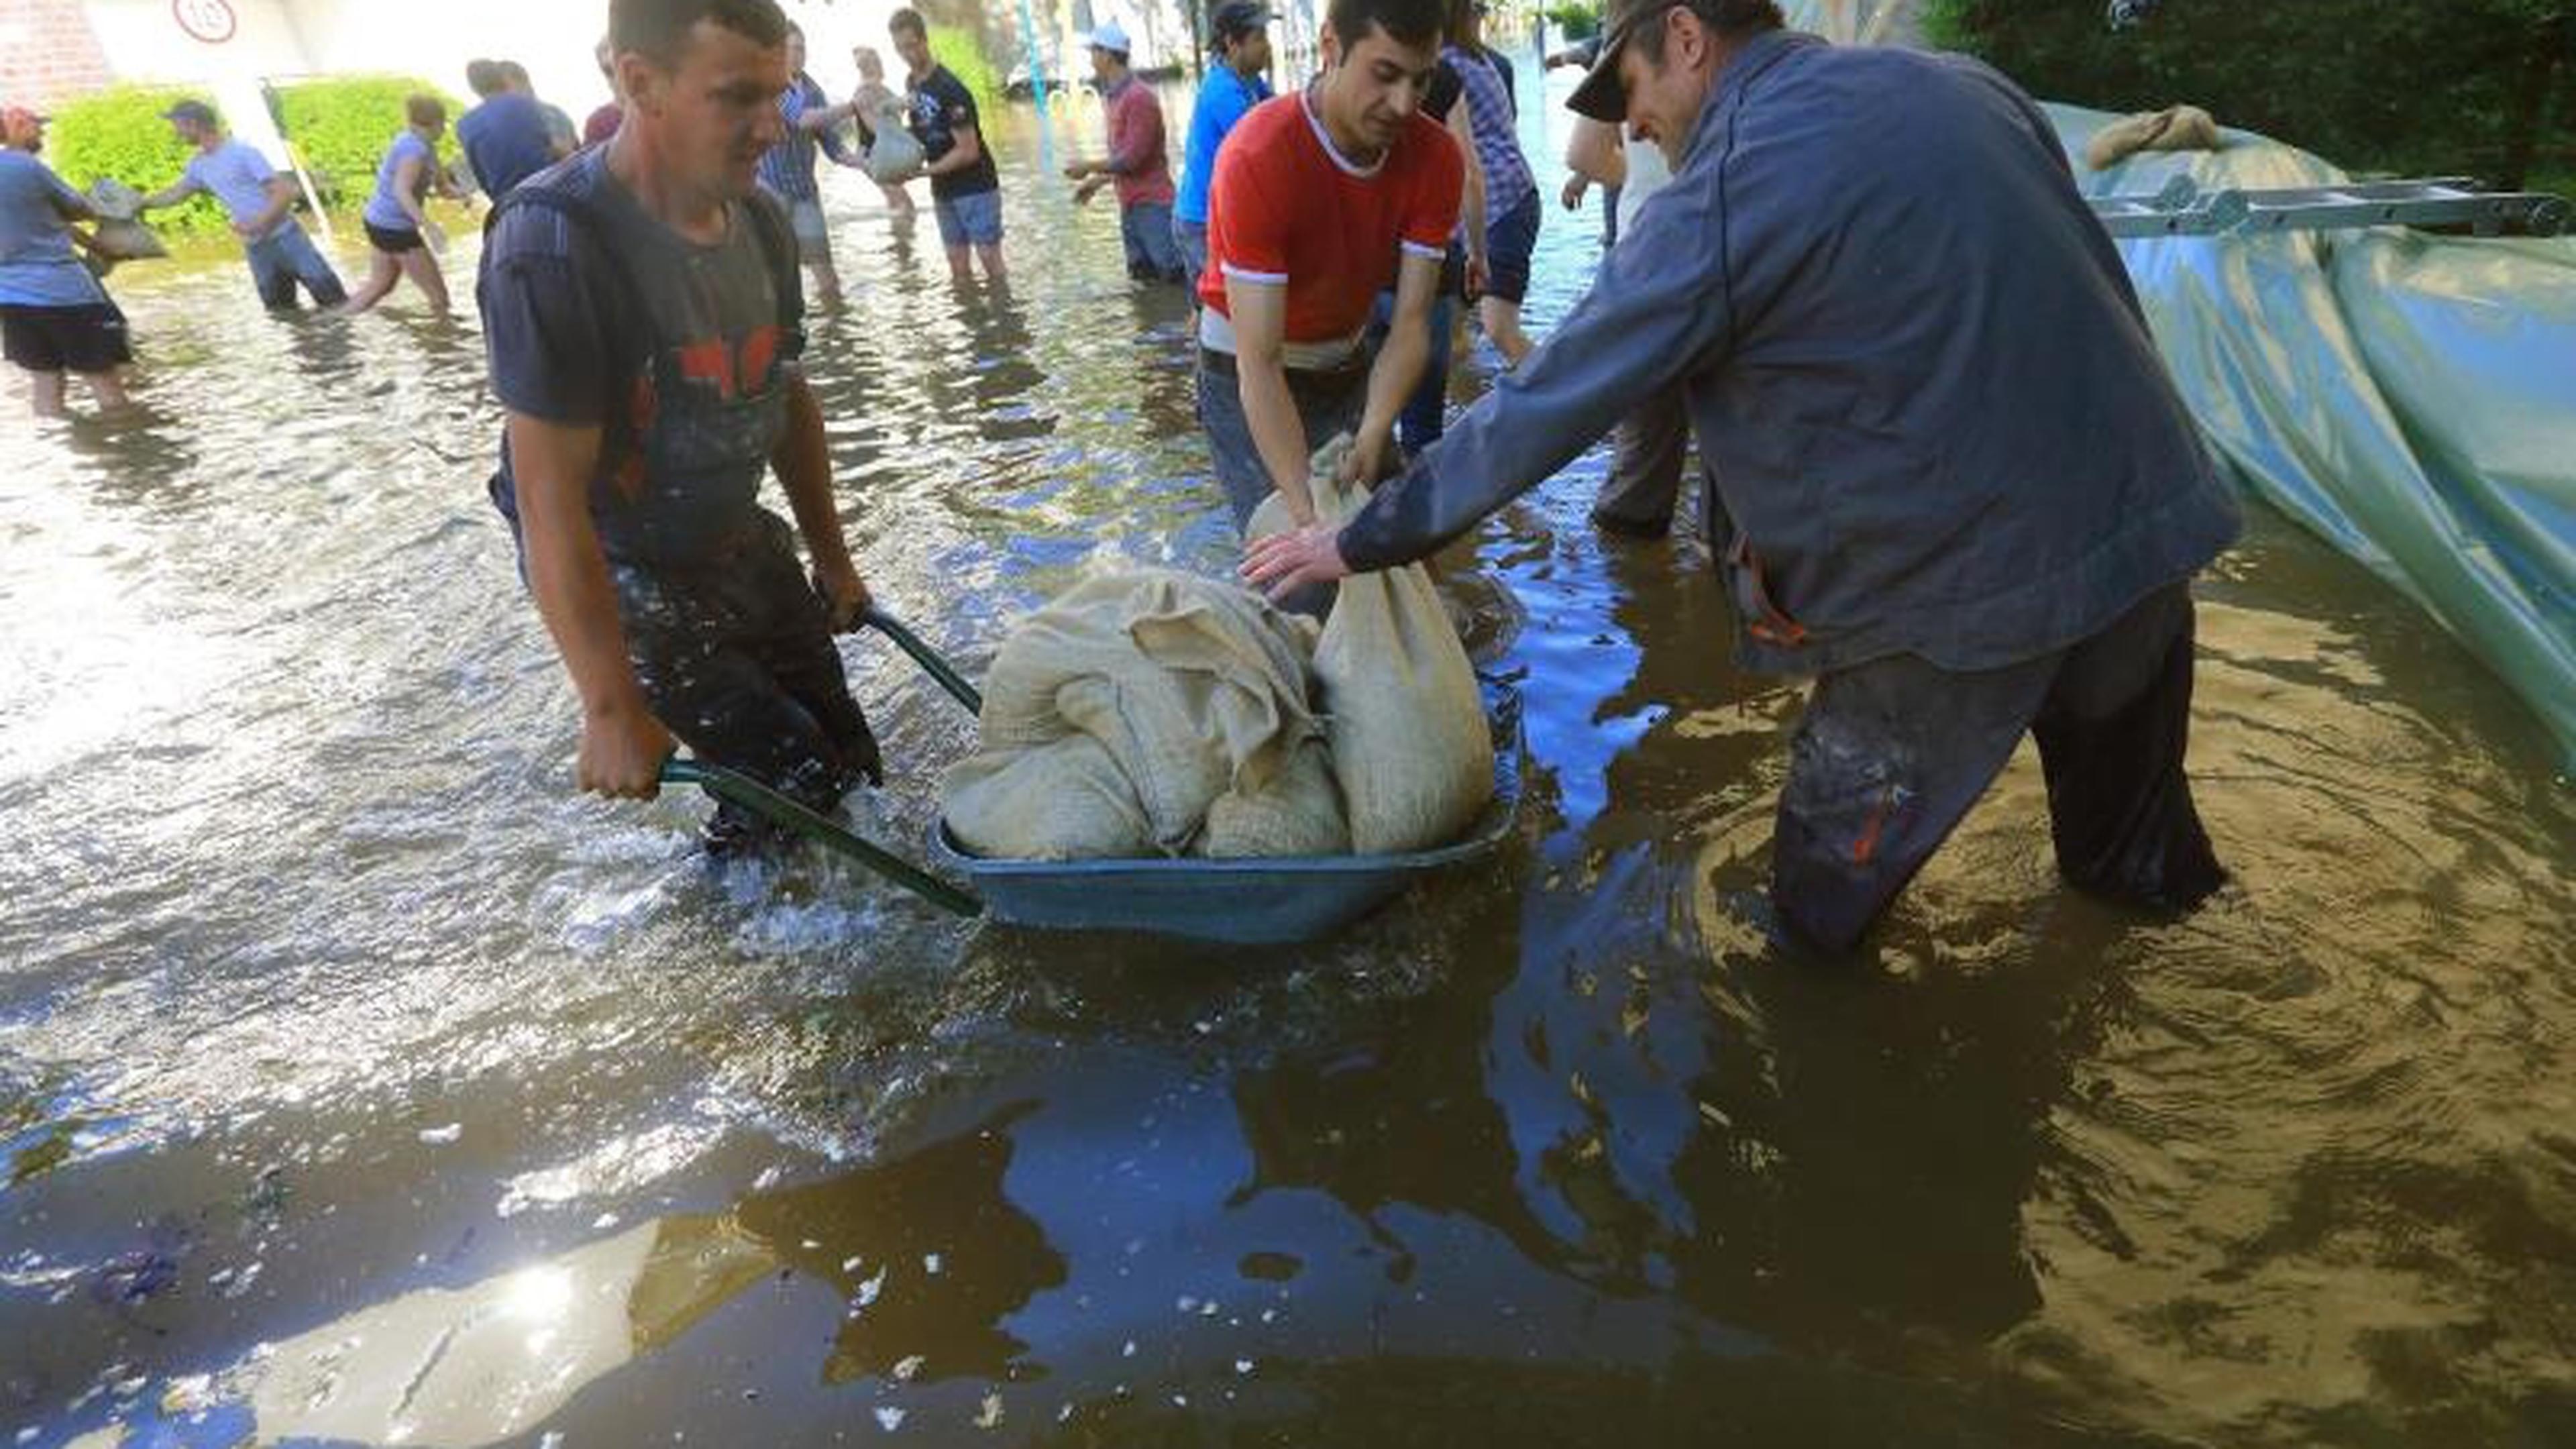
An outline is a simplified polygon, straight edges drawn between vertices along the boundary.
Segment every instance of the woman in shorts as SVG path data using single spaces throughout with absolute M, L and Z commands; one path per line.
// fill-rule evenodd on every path
M 424 198 L 442 179 L 435 146 L 446 130 L 445 104 L 436 97 L 416 94 L 406 100 L 407 125 L 394 139 L 380 164 L 375 191 L 361 215 L 372 250 L 371 275 L 341 309 L 345 315 L 363 312 L 385 297 L 404 277 L 410 279 L 440 315 L 449 311 L 449 297 L 436 252 L 443 247 L 444 237 L 423 211 Z

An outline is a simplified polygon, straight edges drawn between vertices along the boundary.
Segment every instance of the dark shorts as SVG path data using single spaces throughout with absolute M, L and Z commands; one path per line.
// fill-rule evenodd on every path
M 370 222 L 363 222 L 364 231 L 370 243 L 377 251 L 396 256 L 424 248 L 424 239 L 418 231 L 405 228 L 386 228 Z
M 1854 944 L 1999 775 L 2026 732 L 2038 742 L 2059 872 L 2076 887 L 2149 906 L 2179 908 L 2195 904 L 2225 880 L 2194 806 L 2184 768 L 2193 674 L 2194 613 L 2186 581 L 2153 591 L 2108 627 L 2064 650 L 2014 666 L 1975 672 L 1947 671 L 1905 654 L 1822 675 L 1795 732 L 1775 829 L 1772 890 L 1776 909 L 1808 942 L 1838 951 Z
M 0 304 L 0 350 L 9 362 L 33 372 L 104 373 L 132 362 L 125 317 L 112 301 L 68 307 L 46 307 Z
M 1488 279 L 1485 294 L 1517 305 L 1525 300 L 1531 279 L 1532 260 L 1540 225 L 1541 210 L 1538 192 L 1534 189 L 1500 217 L 1493 220 L 1488 229 Z

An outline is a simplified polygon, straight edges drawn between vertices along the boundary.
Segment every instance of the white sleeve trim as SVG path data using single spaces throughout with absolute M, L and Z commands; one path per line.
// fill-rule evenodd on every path
M 1290 280 L 1286 272 L 1266 272 L 1240 268 L 1230 263 L 1220 265 L 1220 272 L 1228 279 L 1260 284 L 1284 285 Z
M 1400 240 L 1400 249 L 1408 254 L 1433 260 L 1444 260 L 1446 255 L 1446 246 L 1440 247 L 1426 246 L 1408 239 Z

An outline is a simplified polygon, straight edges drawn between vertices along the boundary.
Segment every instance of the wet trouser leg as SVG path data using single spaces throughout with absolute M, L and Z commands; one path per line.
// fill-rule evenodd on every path
M 612 568 L 631 661 L 654 714 L 700 760 L 742 772 L 819 811 L 830 811 L 859 779 L 882 780 L 879 749 L 861 709 L 850 693 L 823 603 L 801 572 L 784 524 L 772 518 L 757 539 L 726 559 L 681 573 L 622 564 Z M 739 847 L 767 834 L 758 821 L 729 804 L 720 806 L 708 836 L 718 849 Z
M 1677 384 L 1652 395 L 1630 411 L 1613 430 L 1613 464 L 1591 512 L 1596 523 L 1613 531 L 1658 537 L 1668 532 L 1678 500 L 1690 430 L 1683 389 Z
M 2186 585 L 2178 581 L 2150 595 L 2109 627 L 2065 651 L 1993 671 L 1947 672 L 1913 656 L 1892 656 L 1822 676 L 1792 739 L 1790 774 L 1779 805 L 1774 840 L 1773 899 L 1784 920 L 1809 942 L 1836 951 L 1853 945 L 2000 773 L 2026 729 L 2039 735 L 2061 871 L 2081 888 L 2153 905 L 2183 907 L 2203 898 L 2224 879 L 2193 806 L 2183 769 L 2191 681 L 2192 613 Z

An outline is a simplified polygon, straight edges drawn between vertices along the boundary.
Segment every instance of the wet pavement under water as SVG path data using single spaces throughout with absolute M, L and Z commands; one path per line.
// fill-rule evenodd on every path
M 1481 657 L 1526 687 L 1531 793 L 1517 838 L 1326 943 L 1261 951 L 967 926 L 819 860 L 716 877 L 695 856 L 696 798 L 612 806 L 571 793 L 574 703 L 480 492 L 497 429 L 472 324 L 433 325 L 407 294 L 356 323 L 263 319 L 237 266 L 135 273 L 121 289 L 149 365 L 146 427 L 0 428 L 0 822 L 0 1434 L 23 1444 L 935 1443 L 2562 1444 L 2576 1441 L 2576 812 L 2538 724 L 2419 610 L 2269 513 L 2203 581 L 2194 775 L 2234 886 L 2190 918 L 2146 919 L 2058 889 L 2027 751 L 1852 964 L 1782 960 L 1746 925 L 1798 690 L 1729 665 L 1724 605 L 1697 544 L 1610 540 L 1586 523 L 1598 452 L 1485 525 L 1442 562 Z M 1075 210 L 1024 111 L 1006 134 L 1010 294 L 952 294 L 927 214 L 905 233 L 853 176 L 831 182 L 851 306 L 816 322 L 811 352 L 855 549 L 881 598 L 972 667 L 1031 605 L 1104 563 L 1230 568 L 1235 547 L 1195 429 L 1180 297 L 1124 282 L 1112 207 Z M 971 722 L 873 636 L 846 647 L 898 777 L 880 804 L 888 837 L 912 847 Z M 1550 210 L 1531 315 L 1542 333 L 1588 282 L 1598 221 Z M 1536 107 L 1524 125 L 1552 197 L 1562 136 Z

